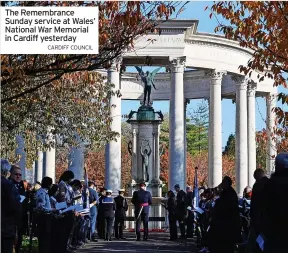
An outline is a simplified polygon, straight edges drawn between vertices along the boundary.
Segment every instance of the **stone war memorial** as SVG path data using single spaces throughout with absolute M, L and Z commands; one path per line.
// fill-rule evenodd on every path
M 267 97 L 267 130 L 269 131 L 274 127 L 275 115 L 271 110 L 276 104 L 277 87 L 273 87 L 273 80 L 266 78 L 260 83 L 257 77 L 258 73 L 253 72 L 251 76 L 245 76 L 239 73 L 239 66 L 247 64 L 252 55 L 252 51 L 241 47 L 238 42 L 229 40 L 219 35 L 197 32 L 198 20 L 169 20 L 159 25 L 162 34 L 152 33 L 138 38 L 135 43 L 135 49 L 117 58 L 109 69 L 100 71 L 103 75 L 107 75 L 109 81 L 114 84 L 116 90 L 120 89 L 121 97 L 113 97 L 110 103 L 116 106 L 111 108 L 112 121 L 111 129 L 121 134 L 121 100 L 138 100 L 142 102 L 139 108 L 132 108 L 127 121 L 132 127 L 132 140 L 128 147 L 132 160 L 131 174 L 133 179 L 128 187 L 130 197 L 136 188 L 137 183 L 145 181 L 154 199 L 155 203 L 151 210 L 151 216 L 158 217 L 164 212 L 161 207 L 160 202 L 162 195 L 162 183 L 159 178 L 160 170 L 159 138 L 163 116 L 162 112 L 153 107 L 153 101 L 162 101 L 169 100 L 169 178 L 168 189 L 173 189 L 175 184 L 179 184 L 181 189 L 185 189 L 186 183 L 186 107 L 189 100 L 203 98 L 209 101 L 209 156 L 208 187 L 216 187 L 222 182 L 222 122 L 221 103 L 222 99 L 230 99 L 236 101 L 236 115 L 229 115 L 236 123 L 236 191 L 239 195 L 247 185 L 252 186 L 254 182 L 253 174 L 256 168 L 255 113 L 255 97 Z M 106 145 L 105 162 L 105 187 L 111 189 L 115 192 L 121 187 L 121 136 L 116 141 L 112 141 Z M 75 148 L 70 156 L 70 168 L 75 174 L 78 179 L 83 179 L 84 156 L 82 148 Z M 274 168 L 273 156 L 277 153 L 273 148 L 273 140 L 271 136 L 268 142 L 266 166 L 268 172 L 272 172 Z M 55 177 L 55 166 L 49 166 L 44 175 Z M 131 73 L 127 72 L 120 73 L 120 65 L 134 68 L 135 72 Z M 150 60 L 149 66 L 154 69 L 148 73 L 142 72 L 142 67 L 147 66 L 147 56 Z M 55 157 L 43 154 L 47 157 L 55 162 Z M 36 167 L 37 175 L 43 174 Z M 133 216 L 133 210 L 131 209 L 128 216 Z M 158 72 L 161 68 L 167 72 Z M 132 221 L 129 227 L 134 226 Z

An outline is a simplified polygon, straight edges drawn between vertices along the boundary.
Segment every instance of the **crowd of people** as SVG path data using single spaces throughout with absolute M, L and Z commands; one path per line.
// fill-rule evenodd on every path
M 9 164 L 7 160 L 1 160 L 1 250 L 5 253 L 12 253 L 14 248 L 16 253 L 21 252 L 22 239 L 24 235 L 34 236 L 38 237 L 39 253 L 61 253 L 74 251 L 88 242 L 100 239 L 111 241 L 113 233 L 115 238 L 124 240 L 124 223 L 128 206 L 127 200 L 124 196 L 125 189 L 119 189 L 119 195 L 114 198 L 111 190 L 102 188 L 98 193 L 94 182 L 80 181 L 74 178 L 74 172 L 67 170 L 61 175 L 58 184 L 53 184 L 52 178 L 46 177 L 32 185 L 22 180 L 22 172 L 18 166 Z M 176 183 L 173 190 L 169 191 L 164 205 L 168 212 L 170 240 L 174 240 L 196 237 L 198 244 L 201 248 L 200 252 L 223 253 L 234 253 L 235 245 L 243 245 L 247 253 L 287 253 L 287 247 L 285 243 L 286 234 L 281 230 L 288 228 L 287 203 L 286 198 L 288 194 L 288 154 L 284 153 L 277 156 L 275 162 L 275 172 L 268 178 L 262 169 L 255 170 L 254 177 L 256 181 L 253 188 L 246 187 L 242 196 L 238 196 L 232 186 L 232 180 L 228 176 L 224 177 L 222 182 L 217 188 L 197 188 L 199 202 L 195 201 L 196 191 L 188 186 L 185 193 Z M 140 226 L 143 221 L 144 233 L 143 240 L 148 240 L 149 207 L 152 203 L 152 198 L 150 192 L 146 190 L 146 184 L 141 182 L 139 191 L 135 191 L 132 198 L 132 203 L 134 204 L 137 240 L 140 240 Z M 180 231 L 180 237 L 178 237 L 178 226 Z
M 255 183 L 252 188 L 248 186 L 245 188 L 242 196 L 238 196 L 232 186 L 232 181 L 230 177 L 225 176 L 221 184 L 215 188 L 199 189 L 200 198 L 199 207 L 195 208 L 189 197 L 189 187 L 187 190 L 185 207 L 185 192 L 175 188 L 176 192 L 178 192 L 176 198 L 172 190 L 168 194 L 168 204 L 167 208 L 169 213 L 170 239 L 174 240 L 177 239 L 177 230 L 176 221 L 178 221 L 181 233 L 181 237 L 190 237 L 189 228 L 193 227 L 194 234 L 199 240 L 200 252 L 223 253 L 234 253 L 236 249 L 240 252 L 253 253 L 283 253 L 287 252 L 287 246 L 285 242 L 286 235 L 285 230 L 288 225 L 287 207 L 288 183 L 288 153 L 281 153 L 276 157 L 275 164 L 275 170 L 268 179 L 263 169 L 256 169 L 254 173 Z M 193 219 L 189 219 L 189 214 L 185 213 L 185 209 L 191 204 L 193 212 L 189 212 Z M 184 219 L 186 219 L 186 236 L 185 234 Z
M 63 173 L 60 178 L 58 184 L 53 184 L 52 178 L 48 177 L 44 177 L 41 182 L 37 182 L 32 185 L 23 180 L 21 169 L 15 165 L 10 165 L 8 161 L 1 159 L 1 252 L 6 253 L 12 253 L 14 248 L 15 253 L 21 253 L 21 248 L 23 236 L 37 237 L 38 241 L 39 253 L 62 253 L 74 251 L 83 246 L 90 241 L 97 242 L 98 238 L 108 241 L 111 241 L 114 226 L 114 234 L 117 239 L 125 239 L 123 233 L 124 225 L 124 221 L 128 207 L 127 201 L 124 197 L 125 189 L 119 189 L 119 195 L 114 198 L 111 190 L 103 188 L 97 193 L 95 182 L 80 181 L 74 178 L 74 173 L 68 170 Z M 99 234 L 96 236 L 96 229 Z

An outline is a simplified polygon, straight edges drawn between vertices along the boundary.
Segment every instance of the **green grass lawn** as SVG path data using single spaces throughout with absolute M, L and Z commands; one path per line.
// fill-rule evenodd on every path
M 29 253 L 29 237 L 25 236 L 23 236 L 23 240 L 22 245 L 21 253 Z M 31 253 L 38 253 L 38 241 L 36 237 L 34 237 L 32 241 L 32 249 Z

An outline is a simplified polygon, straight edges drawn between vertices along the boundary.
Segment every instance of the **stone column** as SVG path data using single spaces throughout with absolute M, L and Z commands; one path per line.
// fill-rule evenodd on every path
M 236 152 L 236 190 L 237 194 L 242 195 L 244 189 L 248 184 L 248 158 L 247 135 L 247 85 L 248 79 L 243 76 L 236 76 L 233 78 L 236 83 Z
M 256 83 L 255 83 L 251 81 L 248 85 L 247 95 L 247 99 L 248 111 L 247 109 L 248 117 L 248 186 L 253 187 L 253 186 L 255 182 L 254 176 L 254 172 L 256 169 L 256 136 L 255 105 L 255 104 Z
M 49 148 L 44 154 L 44 158 L 43 173 L 43 177 L 46 176 L 52 178 L 54 184 L 55 182 L 55 163 L 56 151 L 54 147 Z
M 173 190 L 175 184 L 180 184 L 181 189 L 185 189 L 185 182 L 184 159 L 185 148 L 184 137 L 184 91 L 183 78 L 185 63 L 185 58 L 178 58 L 171 61 L 171 77 L 170 92 L 169 127 L 170 131 L 169 140 L 169 183 L 168 185 L 169 189 Z
M 219 185 L 222 181 L 222 111 L 221 104 L 222 100 L 221 93 L 221 87 L 223 75 L 226 74 L 226 71 L 212 70 L 206 73 L 211 77 L 210 89 L 209 114 L 209 136 L 210 156 L 209 154 L 210 167 L 208 172 L 209 176 L 209 187 L 215 187 Z
M 38 151 L 37 154 L 37 160 L 35 162 L 35 182 L 37 181 L 41 183 L 43 176 L 43 163 L 44 155 L 42 151 Z
M 209 119 L 208 136 L 208 187 L 212 188 L 213 182 L 212 172 L 211 174 L 212 170 L 213 172 L 212 159 L 212 139 L 211 135 L 212 121 L 212 116 L 211 112 L 212 110 L 210 101 L 210 97 L 208 100 L 209 112 Z
M 266 98 L 266 107 L 267 111 L 266 118 L 266 129 L 268 138 L 267 147 L 266 168 L 267 173 L 270 174 L 275 170 L 275 158 L 277 154 L 276 145 L 275 141 L 272 136 L 273 136 L 273 131 L 276 124 L 275 119 L 276 121 L 276 116 L 274 112 L 272 111 L 276 106 L 277 98 L 277 94 L 269 93 Z
M 48 128 L 48 132 L 45 139 L 46 143 L 51 143 L 50 146 L 50 148 L 44 152 L 43 157 L 43 177 L 46 176 L 52 178 L 53 182 L 55 182 L 55 160 L 56 156 L 55 143 L 55 138 L 52 133 L 52 129 L 50 128 Z
M 121 98 L 116 95 L 111 98 L 110 103 L 111 107 L 110 111 L 112 119 L 111 127 L 111 131 L 116 131 L 119 135 L 115 141 L 111 141 L 106 145 L 105 156 L 105 187 L 110 189 L 116 192 L 121 186 Z M 120 89 L 120 59 L 116 59 L 108 70 L 108 81 L 115 85 L 114 89 L 115 91 Z
M 21 169 L 22 173 L 22 178 L 23 180 L 26 179 L 26 160 L 25 143 L 24 138 L 20 135 L 19 134 L 16 138 L 16 143 L 17 141 L 18 146 L 15 151 L 15 155 L 18 157 L 19 157 L 18 165 Z
M 188 99 L 184 99 L 184 151 L 185 149 L 184 156 L 184 170 L 185 180 L 185 184 L 187 184 L 187 127 L 186 125 L 187 121 L 186 123 L 187 111 L 187 106 L 190 102 L 190 100 Z
M 79 142 L 79 146 L 71 148 L 68 158 L 68 169 L 74 172 L 74 179 L 83 180 L 84 178 L 84 148 L 82 144 L 80 143 Z

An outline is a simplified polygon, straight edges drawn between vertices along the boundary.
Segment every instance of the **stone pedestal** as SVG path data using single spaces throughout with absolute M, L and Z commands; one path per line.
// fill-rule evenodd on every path
M 151 194 L 153 199 L 162 197 L 162 183 L 160 180 L 160 163 L 159 146 L 160 126 L 162 122 L 157 116 L 157 114 L 151 106 L 141 106 L 138 110 L 137 115 L 135 119 L 130 118 L 127 122 L 131 124 L 132 128 L 132 146 L 130 152 L 132 156 L 132 167 L 131 169 L 132 181 L 129 187 L 129 195 L 132 196 L 134 191 L 139 189 L 138 184 L 142 182 L 146 182 L 147 189 Z M 159 202 L 159 205 L 152 205 L 150 209 L 150 216 L 155 217 L 161 217 L 161 206 Z M 161 228 L 161 222 L 151 222 L 149 226 L 155 228 Z M 145 155 L 148 162 L 147 166 L 143 167 L 143 163 L 145 163 Z M 134 211 L 130 211 L 132 216 L 134 215 Z M 130 221 L 129 227 L 133 226 Z

